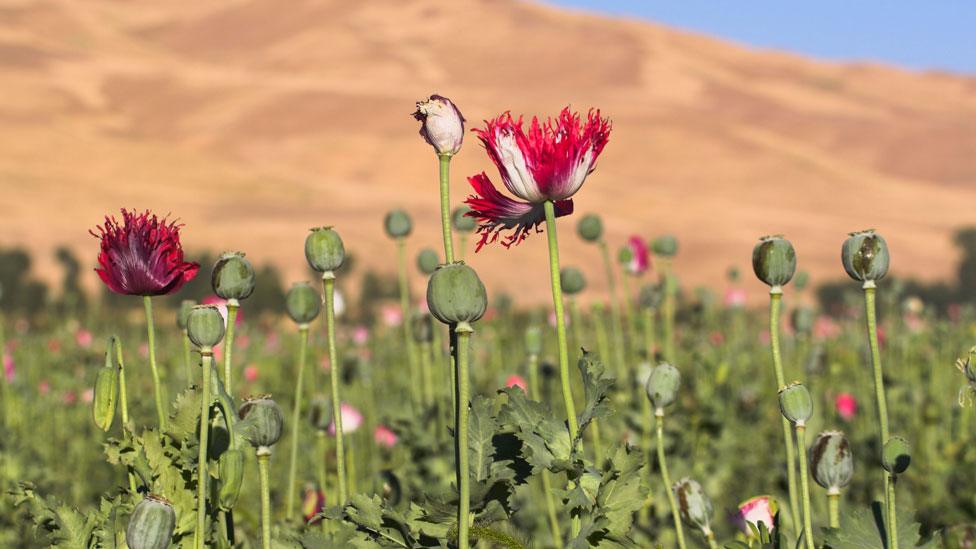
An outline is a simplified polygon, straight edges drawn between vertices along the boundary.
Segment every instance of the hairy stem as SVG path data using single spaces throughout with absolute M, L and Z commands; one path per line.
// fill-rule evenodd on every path
M 663 409 L 659 409 L 656 413 L 657 449 L 657 454 L 659 465 L 669 504 L 671 511 L 679 548 L 686 549 L 683 530 L 678 508 L 672 490 L 672 485 L 667 465 L 663 439 L 664 419 L 664 413 Z
M 439 181 L 441 221 L 445 254 L 445 262 L 449 264 L 454 262 L 453 242 L 451 220 L 449 174 L 452 155 L 448 154 L 439 154 Z
M 839 510 L 840 493 L 828 493 L 828 503 L 829 525 L 830 527 L 835 529 L 840 527 Z
M 228 394 L 232 394 L 232 357 L 235 328 L 239 306 L 236 299 L 230 299 L 227 304 L 227 323 L 226 334 L 223 345 L 223 362 L 224 376 L 223 381 L 225 389 Z
M 616 363 L 617 372 L 626 367 L 624 352 L 624 339 L 622 323 L 622 316 L 621 307 L 614 274 L 613 264 L 610 257 L 609 248 L 605 240 L 601 239 L 598 243 L 603 261 L 610 295 L 610 302 L 612 315 L 611 322 L 614 344 L 614 359 Z
M 155 334 L 152 301 L 150 296 L 143 296 L 144 307 L 147 325 L 148 348 L 151 373 L 153 378 L 155 403 L 158 419 L 158 423 L 161 431 L 165 431 L 167 426 L 166 417 L 162 400 L 162 390 L 156 361 L 155 346 Z
M 546 201 L 544 205 L 547 231 L 552 293 L 556 320 L 560 374 L 564 404 L 567 416 L 571 440 L 575 440 L 577 436 L 578 426 L 569 374 L 569 363 L 564 310 L 562 295 L 558 245 L 556 230 L 554 205 L 552 201 Z
M 262 537 L 262 549 L 271 549 L 271 520 L 270 497 L 269 467 L 270 453 L 270 448 L 264 447 L 259 447 L 257 454 L 257 458 L 259 469 L 261 497 L 261 515 Z
M 299 329 L 299 336 L 300 342 L 297 378 L 296 382 L 292 418 L 292 432 L 286 506 L 286 519 L 291 521 L 294 511 L 296 475 L 298 446 L 300 435 L 300 415 L 303 392 L 303 383 L 309 335 L 309 328 L 307 324 L 300 324 Z
M 779 332 L 782 291 L 780 287 L 774 287 L 770 292 L 770 316 L 769 325 L 771 349 L 775 376 L 777 387 L 777 392 L 786 385 L 781 356 Z M 786 449 L 787 469 L 787 475 L 791 517 L 793 526 L 797 530 L 801 528 L 796 472 L 796 453 L 794 448 L 792 430 L 788 419 L 780 415 Z
M 333 420 L 335 427 L 338 496 L 337 505 L 344 506 L 347 500 L 347 491 L 345 471 L 345 460 L 342 421 L 339 390 L 339 376 L 340 360 L 337 353 L 335 323 L 334 296 L 334 287 L 335 283 L 334 274 L 330 272 L 325 272 L 323 277 L 326 320 L 333 414 Z
M 468 421 L 469 411 L 469 380 L 468 347 L 472 330 L 470 326 L 465 323 L 457 326 L 455 330 L 457 334 L 457 390 L 456 425 L 457 481 L 459 489 L 458 524 L 458 541 L 459 549 L 468 549 L 469 545 L 468 533 L 469 529 L 470 496 L 469 481 Z
M 813 529 L 812 528 L 812 519 L 811 502 L 809 486 L 809 476 L 805 446 L 805 426 L 801 424 L 797 424 L 795 428 L 800 474 L 800 479 L 803 502 L 803 520 L 804 538 L 807 549 L 815 549 Z
M 207 519 L 206 505 L 207 491 L 209 483 L 208 466 L 208 439 L 210 423 L 209 419 L 210 401 L 210 383 L 212 358 L 212 349 L 202 349 L 202 360 L 201 405 L 197 473 L 197 511 L 196 548 L 203 549 L 206 545 Z

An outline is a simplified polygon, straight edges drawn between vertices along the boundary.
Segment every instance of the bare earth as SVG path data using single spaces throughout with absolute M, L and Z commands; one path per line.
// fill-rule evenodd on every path
M 874 226 L 890 240 L 894 271 L 930 279 L 950 276 L 956 256 L 948 237 L 957 226 L 976 222 L 976 77 L 911 71 L 868 64 L 829 64 L 779 52 L 757 51 L 643 22 L 606 18 L 510 0 L 372 0 L 368 2 L 251 0 L 169 1 L 1 0 L 0 17 L 0 245 L 29 244 L 39 257 L 38 270 L 49 281 L 58 278 L 49 251 L 65 242 L 93 263 L 97 244 L 86 231 L 120 206 L 174 213 L 185 223 L 184 240 L 187 249 L 241 249 L 256 261 L 274 260 L 292 277 L 305 276 L 302 241 L 309 226 L 335 225 L 362 262 L 392 270 L 393 246 L 382 233 L 381 216 L 393 206 L 409 209 L 417 224 L 410 250 L 439 245 L 435 158 L 410 117 L 415 101 L 434 91 L 453 98 L 472 124 L 502 112 L 554 114 L 564 105 L 599 108 L 614 120 L 614 131 L 598 167 L 576 199 L 577 213 L 601 212 L 615 248 L 631 234 L 675 233 L 683 245 L 677 267 L 684 284 L 720 283 L 727 267 L 735 263 L 748 274 L 748 257 L 757 236 L 782 232 L 794 241 L 802 267 L 820 280 L 842 276 L 838 250 L 846 232 Z M 549 298 L 544 237 L 534 236 L 511 252 L 497 246 L 468 257 L 493 292 L 505 290 L 540 303 Z M 575 215 L 560 223 L 563 263 L 581 265 L 602 288 L 598 252 L 575 238 Z M 465 177 L 482 170 L 499 180 L 472 135 L 454 163 L 452 190 L 455 204 L 469 192 Z M 747 284 L 755 298 L 761 291 L 750 275 Z

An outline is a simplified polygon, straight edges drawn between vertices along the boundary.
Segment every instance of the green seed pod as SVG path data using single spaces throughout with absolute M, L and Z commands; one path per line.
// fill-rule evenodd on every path
M 630 246 L 625 245 L 621 247 L 618 251 L 617 260 L 622 265 L 626 265 L 630 263 L 633 259 L 634 255 L 633 251 Z
M 211 348 L 217 345 L 223 339 L 225 328 L 224 319 L 216 306 L 210 305 L 196 305 L 191 311 L 187 323 L 187 332 L 190 339 L 195 345 L 201 348 Z
M 867 283 L 872 283 L 884 277 L 888 270 L 890 258 L 886 242 L 882 236 L 877 234 L 872 230 L 851 233 L 848 239 L 843 243 L 841 255 L 843 265 L 848 275 L 855 280 Z
M 800 271 L 796 273 L 793 281 L 793 285 L 797 291 L 803 290 L 809 283 L 810 276 L 808 272 L 804 271 Z
M 537 325 L 533 324 L 526 328 L 525 337 L 525 342 L 526 350 L 529 355 L 541 355 L 543 348 L 543 333 L 541 328 Z
M 603 232 L 603 226 L 601 218 L 595 214 L 587 214 L 582 217 L 577 224 L 577 232 L 581 239 L 590 242 L 595 242 L 601 239 Z
M 297 282 L 289 290 L 286 296 L 286 307 L 287 313 L 292 320 L 299 325 L 308 324 L 314 320 L 320 312 L 322 305 L 321 298 L 316 289 L 306 282 Z
M 412 323 L 412 334 L 415 341 L 419 343 L 427 343 L 433 341 L 433 326 L 431 316 L 427 314 L 418 314 L 414 316 Z
M 331 227 L 312 228 L 305 242 L 305 254 L 307 261 L 313 270 L 322 273 L 327 273 L 335 271 L 344 263 L 345 253 L 343 242 L 338 233 Z
M 586 285 L 586 280 L 584 275 L 579 269 L 572 267 L 563 267 L 560 271 L 561 285 L 562 291 L 568 295 L 576 295 L 585 289 Z
M 848 439 L 841 431 L 828 431 L 818 434 L 809 450 L 809 460 L 811 472 L 814 479 L 818 484 L 832 494 L 839 493 L 840 489 L 847 487 L 852 479 L 854 466 L 852 453 Z
M 241 300 L 245 299 L 253 293 L 255 286 L 255 272 L 253 267 L 241 252 L 229 252 L 221 255 L 213 268 L 211 280 L 213 290 L 220 298 Z
M 187 320 L 191 310 L 197 304 L 192 300 L 182 300 L 177 313 L 177 325 L 181 330 L 185 330 L 187 325 Z
M 116 414 L 119 386 L 119 372 L 113 359 L 114 337 L 109 339 L 105 359 L 105 364 L 99 371 L 96 377 L 93 400 L 93 418 L 96 426 L 106 432 L 110 429 Z
M 452 212 L 451 221 L 455 230 L 464 233 L 472 232 L 476 227 L 476 221 L 472 216 L 465 215 L 472 211 L 470 207 L 463 205 L 457 208 Z
M 808 307 L 798 307 L 791 312 L 791 326 L 796 333 L 803 334 L 809 334 L 811 331 L 815 322 L 816 314 L 814 310 Z
M 813 409 L 813 401 L 808 389 L 802 383 L 794 382 L 779 390 L 779 398 L 781 413 L 792 423 L 803 427 L 812 415 Z
M 753 248 L 752 261 L 753 269 L 758 279 L 775 289 L 787 284 L 792 278 L 796 269 L 796 256 L 795 251 L 791 243 L 779 235 L 762 237 L 759 243 Z
M 125 536 L 127 545 L 131 549 L 167 549 L 170 545 L 176 522 L 176 513 L 170 502 L 161 497 L 149 494 L 140 503 L 136 505 L 130 517 Z
M 218 463 L 219 485 L 218 496 L 220 509 L 227 511 L 235 506 L 240 494 L 244 473 L 244 453 L 237 449 L 229 448 L 220 457 Z
M 457 262 L 440 266 L 429 279 L 427 290 L 427 301 L 430 312 L 441 322 L 447 324 L 466 324 L 476 321 L 482 317 L 487 307 L 487 295 L 485 287 L 475 271 L 462 262 Z
M 662 363 L 653 369 L 648 379 L 645 387 L 647 396 L 657 411 L 659 415 L 663 415 L 663 409 L 673 403 L 676 399 L 680 385 L 681 378 L 679 370 L 671 365 L 666 363 Z
M 653 240 L 651 244 L 651 251 L 656 255 L 662 257 L 673 257 L 677 254 L 679 247 L 676 237 L 672 235 L 661 235 Z
M 417 260 L 418 269 L 424 274 L 428 276 L 432 274 L 441 263 L 440 257 L 436 251 L 430 248 L 425 248 L 418 253 Z
M 713 512 L 712 502 L 698 482 L 689 478 L 683 478 L 673 485 L 672 490 L 676 498 L 682 520 L 687 524 L 698 529 L 707 535 L 711 532 L 710 523 Z
M 326 432 L 333 419 L 333 410 L 330 400 L 321 395 L 318 395 L 312 399 L 309 405 L 309 419 L 312 427 L 318 431 Z
M 283 413 L 277 403 L 267 395 L 247 399 L 240 407 L 238 413 L 240 420 L 240 431 L 243 437 L 255 448 L 270 447 L 277 443 L 281 436 L 283 427 Z
M 882 464 L 885 470 L 894 475 L 900 474 L 907 470 L 911 461 L 911 449 L 907 440 L 899 436 L 892 436 L 884 446 L 882 453 Z
M 641 308 L 646 309 L 656 309 L 660 306 L 663 297 L 660 284 L 648 283 L 641 287 L 638 294 L 638 302 Z
M 403 238 L 408 236 L 412 231 L 412 221 L 408 213 L 401 209 L 396 209 L 387 213 L 384 219 L 384 227 L 388 236 L 392 238 Z

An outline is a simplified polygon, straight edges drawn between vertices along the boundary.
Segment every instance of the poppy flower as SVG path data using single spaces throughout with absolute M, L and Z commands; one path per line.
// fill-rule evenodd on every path
M 834 403 L 837 414 L 845 421 L 851 421 L 857 413 L 858 403 L 856 399 L 851 393 L 844 392 L 837 395 Z
M 165 218 L 161 219 L 148 211 L 141 213 L 122 209 L 122 223 L 115 218 L 106 216 L 104 225 L 97 227 L 99 234 L 89 231 L 94 236 L 101 239 L 101 249 L 98 259 L 100 267 L 95 270 L 104 283 L 116 294 L 149 296 L 170 294 L 178 290 L 198 273 L 199 267 L 197 263 L 183 261 L 183 252 L 179 236 L 180 225 Z
M 362 425 L 364 418 L 361 412 L 349 404 L 344 402 L 340 404 L 340 409 L 343 431 L 344 434 L 349 434 L 356 431 Z M 336 433 L 336 429 L 334 421 L 328 425 L 328 433 L 334 437 Z
M 514 120 L 509 112 L 486 122 L 485 128 L 474 129 L 500 174 L 505 187 L 520 200 L 513 199 L 499 192 L 484 172 L 468 178 L 475 192 L 466 201 L 472 210 L 465 215 L 475 218 L 479 224 L 478 232 L 481 236 L 476 251 L 487 243 L 495 242 L 503 231 L 511 231 L 501 242 L 506 247 L 519 243 L 534 229 L 545 220 L 544 202 L 553 201 L 556 217 L 572 214 L 573 210 L 572 198 L 595 167 L 595 162 L 608 140 L 611 127 L 609 120 L 601 117 L 599 110 L 588 111 L 585 122 L 580 115 L 565 107 L 555 120 L 549 119 L 543 124 L 534 116 L 527 132 L 523 128 L 522 117 Z
M 775 501 L 770 496 L 765 495 L 761 496 L 757 496 L 739 504 L 738 509 L 738 513 L 734 516 L 734 521 L 740 529 L 748 536 L 753 536 L 752 530 L 749 525 L 755 526 L 758 530 L 759 523 L 765 524 L 767 530 L 771 532 L 774 530 L 775 516 L 777 512 L 777 506 Z
M 637 276 L 643 274 L 649 270 L 651 266 L 647 243 L 639 236 L 635 235 L 628 238 L 627 246 L 631 252 L 629 260 L 627 263 L 627 269 L 630 274 Z
M 439 155 L 452 155 L 458 152 L 462 144 L 464 131 L 464 118 L 454 103 L 448 98 L 435 94 L 426 99 L 417 102 L 417 109 L 412 116 L 421 123 L 420 135 L 432 146 Z

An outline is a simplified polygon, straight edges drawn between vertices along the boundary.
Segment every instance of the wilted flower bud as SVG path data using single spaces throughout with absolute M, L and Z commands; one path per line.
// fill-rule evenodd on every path
M 813 409 L 813 405 L 812 398 L 807 388 L 802 383 L 794 382 L 783 388 L 779 392 L 779 401 L 782 414 L 792 423 L 803 427 L 812 415 Z
M 418 253 L 417 260 L 417 266 L 422 273 L 429 276 L 434 272 L 441 263 L 440 258 L 437 252 L 430 248 L 425 248 Z
M 286 309 L 289 316 L 294 322 L 300 325 L 307 324 L 313 321 L 319 315 L 321 308 L 321 298 L 316 289 L 306 282 L 297 282 L 289 290 L 286 296 Z
M 882 453 L 882 464 L 885 470 L 894 475 L 901 474 L 909 467 L 911 460 L 911 449 L 907 440 L 899 436 L 892 436 L 884 446 Z
M 473 231 L 476 227 L 476 223 L 475 219 L 467 214 L 472 211 L 470 207 L 466 205 L 462 205 L 453 210 L 451 220 L 453 226 L 456 231 L 467 233 Z
M 188 317 L 187 324 L 187 332 L 190 339 L 195 345 L 203 349 L 213 348 L 223 339 L 225 328 L 224 320 L 218 308 L 212 305 L 198 305 L 193 307 Z
M 344 245 L 338 233 L 331 227 L 318 227 L 310 230 L 305 242 L 305 254 L 307 261 L 313 270 L 322 273 L 335 271 L 342 265 L 345 257 Z
M 679 248 L 677 239 L 672 235 L 662 235 L 652 240 L 651 248 L 654 254 L 661 257 L 672 257 L 676 255 Z
M 676 367 L 666 363 L 662 363 L 653 369 L 648 379 L 645 387 L 648 398 L 657 410 L 659 415 L 663 413 L 663 409 L 675 401 L 677 397 L 678 390 L 680 386 L 680 373 Z
M 461 148 L 464 132 L 464 118 L 452 101 L 445 97 L 435 94 L 426 99 L 417 102 L 417 110 L 413 114 L 414 118 L 422 122 L 420 133 L 427 143 L 433 146 L 438 155 L 452 155 L 457 153 Z
M 638 294 L 638 302 L 641 308 L 648 309 L 655 309 L 660 305 L 662 298 L 661 285 L 653 283 L 648 283 L 641 287 Z
M 125 536 L 127 545 L 131 549 L 165 549 L 169 547 L 176 523 L 176 515 L 173 507 L 170 502 L 161 497 L 149 494 L 140 503 L 136 505 L 130 517 Z
M 485 287 L 475 271 L 462 262 L 439 266 L 429 280 L 427 290 L 427 301 L 430 312 L 441 322 L 447 324 L 466 324 L 476 321 L 482 317 L 487 307 L 487 295 Z
M 213 269 L 211 279 L 212 288 L 219 297 L 229 300 L 244 300 L 253 293 L 255 286 L 255 272 L 253 267 L 241 252 L 229 252 L 221 255 Z
M 431 316 L 427 314 L 419 314 L 414 316 L 412 323 L 412 333 L 415 341 L 419 343 L 427 343 L 433 341 L 433 328 Z
M 849 442 L 845 435 L 838 431 L 829 431 L 818 434 L 809 450 L 811 473 L 815 481 L 829 493 L 836 494 L 843 488 L 849 485 L 853 475 L 853 458 Z
M 590 242 L 595 242 L 601 239 L 603 232 L 603 226 L 601 218 L 595 214 L 587 214 L 582 217 L 577 224 L 577 232 L 581 239 Z
M 543 336 L 541 328 L 537 325 L 532 324 L 526 328 L 525 339 L 526 350 L 528 354 L 537 356 L 541 354 L 543 349 Z
M 888 270 L 890 260 L 886 240 L 872 230 L 851 233 L 848 239 L 843 243 L 841 256 L 843 265 L 849 276 L 855 280 L 867 283 L 877 281 L 884 277 Z
M 401 209 L 395 209 L 387 213 L 384 219 L 384 227 L 387 235 L 393 238 L 403 238 L 409 235 L 412 231 L 412 221 L 408 213 Z
M 283 414 L 276 402 L 267 395 L 247 399 L 240 407 L 238 413 L 240 420 L 240 431 L 243 437 L 255 448 L 266 448 L 274 445 L 281 437 L 283 425 Z
M 754 272 L 759 280 L 776 289 L 788 283 L 792 278 L 796 269 L 796 256 L 792 244 L 781 236 L 764 236 L 754 248 L 752 258 Z
M 227 511 L 234 507 L 239 497 L 244 475 L 244 453 L 234 448 L 228 448 L 220 457 L 218 463 L 219 486 L 218 493 L 218 501 L 221 509 Z
M 560 272 L 561 286 L 563 292 L 569 295 L 575 295 L 585 289 L 586 283 L 585 277 L 579 269 L 572 267 L 563 267 Z
M 177 325 L 181 330 L 185 330 L 187 326 L 187 320 L 191 310 L 197 304 L 192 300 L 182 300 L 180 306 L 177 312 Z
M 119 372 L 116 366 L 113 353 L 115 342 L 114 335 L 108 339 L 104 366 L 100 368 L 96 378 L 93 397 L 93 418 L 96 425 L 104 431 L 108 431 L 113 423 L 116 414 L 119 385 Z
M 676 498 L 681 517 L 687 524 L 700 530 L 707 536 L 711 533 L 710 522 L 713 511 L 712 502 L 698 482 L 689 478 L 683 478 L 673 485 L 672 490 Z
M 309 406 L 309 419 L 312 427 L 318 431 L 323 432 L 327 431 L 333 419 L 333 409 L 330 401 L 323 396 L 319 395 L 312 399 Z

